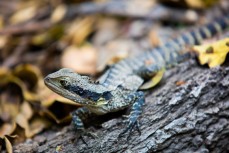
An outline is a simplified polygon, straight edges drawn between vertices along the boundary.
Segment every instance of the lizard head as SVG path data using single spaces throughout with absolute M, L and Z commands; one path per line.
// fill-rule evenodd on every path
M 83 105 L 93 105 L 93 106 L 97 105 L 103 101 L 103 102 L 111 98 L 111 96 L 112 96 L 110 92 L 106 90 L 106 88 L 99 84 L 97 84 L 93 81 L 87 76 L 82 76 L 76 73 L 72 70 L 71 69 L 63 68 L 58 71 L 48 75 L 49 76 L 45 77 L 44 81 L 47 87 L 48 87 L 55 92 L 60 95 Z

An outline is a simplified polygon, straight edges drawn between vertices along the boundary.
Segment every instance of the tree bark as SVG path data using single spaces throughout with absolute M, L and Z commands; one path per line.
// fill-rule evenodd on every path
M 141 136 L 135 129 L 130 135 L 127 141 L 128 134 L 118 139 L 119 133 L 126 127 L 121 116 L 109 120 L 102 123 L 100 128 L 95 128 L 89 127 L 88 130 L 94 132 L 99 137 L 94 139 L 85 135 L 84 139 L 87 145 L 80 139 L 77 132 L 69 125 L 57 133 L 43 133 L 32 140 L 18 145 L 14 148 L 14 152 L 53 152 L 58 149 L 62 152 L 82 152 L 86 153 L 97 152 L 111 153 L 120 152 L 136 153 L 159 152 L 164 152 L 168 153 L 175 152 L 218 152 L 220 153 L 229 151 L 229 67 L 225 65 L 221 67 L 211 69 L 197 65 L 195 60 L 190 60 L 167 71 L 163 81 L 155 88 L 146 92 L 146 102 L 141 117 L 139 118 L 140 124 Z

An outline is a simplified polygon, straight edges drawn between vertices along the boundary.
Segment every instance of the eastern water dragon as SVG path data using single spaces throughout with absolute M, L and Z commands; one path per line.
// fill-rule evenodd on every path
M 186 46 L 191 46 L 195 44 L 200 44 L 203 39 L 208 38 L 221 31 L 229 26 L 229 14 L 208 24 L 185 33 L 174 39 L 168 41 L 163 45 L 143 53 L 136 57 L 127 58 L 113 65 L 96 81 L 91 80 L 88 76 L 83 76 L 74 72 L 73 70 L 64 68 L 54 73 L 48 75 L 44 80 L 45 84 L 52 90 L 58 94 L 73 101 L 82 105 L 83 106 L 72 113 L 72 119 L 76 129 L 84 131 L 84 126 L 83 121 L 90 117 L 92 115 L 101 115 L 122 110 L 128 107 L 131 107 L 131 111 L 127 121 L 127 126 L 120 135 L 131 130 L 136 126 L 138 126 L 138 118 L 140 115 L 145 101 L 143 91 L 138 90 L 142 87 L 145 88 L 148 84 L 142 85 L 147 80 L 153 77 L 153 86 L 161 80 L 164 70 L 169 67 L 185 59 L 184 52 L 183 52 Z

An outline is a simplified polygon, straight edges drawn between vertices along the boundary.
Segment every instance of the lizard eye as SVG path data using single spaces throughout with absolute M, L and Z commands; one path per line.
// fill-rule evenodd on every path
M 68 81 L 64 80 L 60 80 L 60 84 L 63 86 L 64 86 L 68 85 Z

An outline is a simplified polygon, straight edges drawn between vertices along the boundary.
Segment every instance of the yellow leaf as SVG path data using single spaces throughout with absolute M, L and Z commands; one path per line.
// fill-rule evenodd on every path
M 165 69 L 160 69 L 162 70 L 158 71 L 152 79 L 145 83 L 139 88 L 142 89 L 147 89 L 151 88 L 155 86 L 159 83 L 162 78 L 165 71 Z
M 200 8 L 198 9 L 203 8 L 204 8 L 212 6 L 219 1 L 217 0 L 186 0 L 186 3 L 191 7 L 196 8 Z
M 220 40 L 216 42 L 209 44 L 205 44 L 193 47 L 194 51 L 198 54 L 198 58 L 200 62 L 201 65 L 208 64 L 210 68 L 215 67 L 220 65 L 224 62 L 228 52 L 229 52 L 229 38 L 225 38 L 225 39 Z
M 64 18 L 64 14 L 65 15 L 67 11 L 67 7 L 64 5 L 59 5 L 53 12 L 51 16 L 51 22 L 56 23 L 60 21 Z
M 13 24 L 24 22 L 30 19 L 35 16 L 36 11 L 36 7 L 32 6 L 27 8 L 22 9 L 17 12 L 10 18 L 10 22 Z
M 11 143 L 6 136 L 5 138 L 4 136 L 5 146 L 6 144 L 6 149 L 8 153 L 13 153 L 13 148 Z

